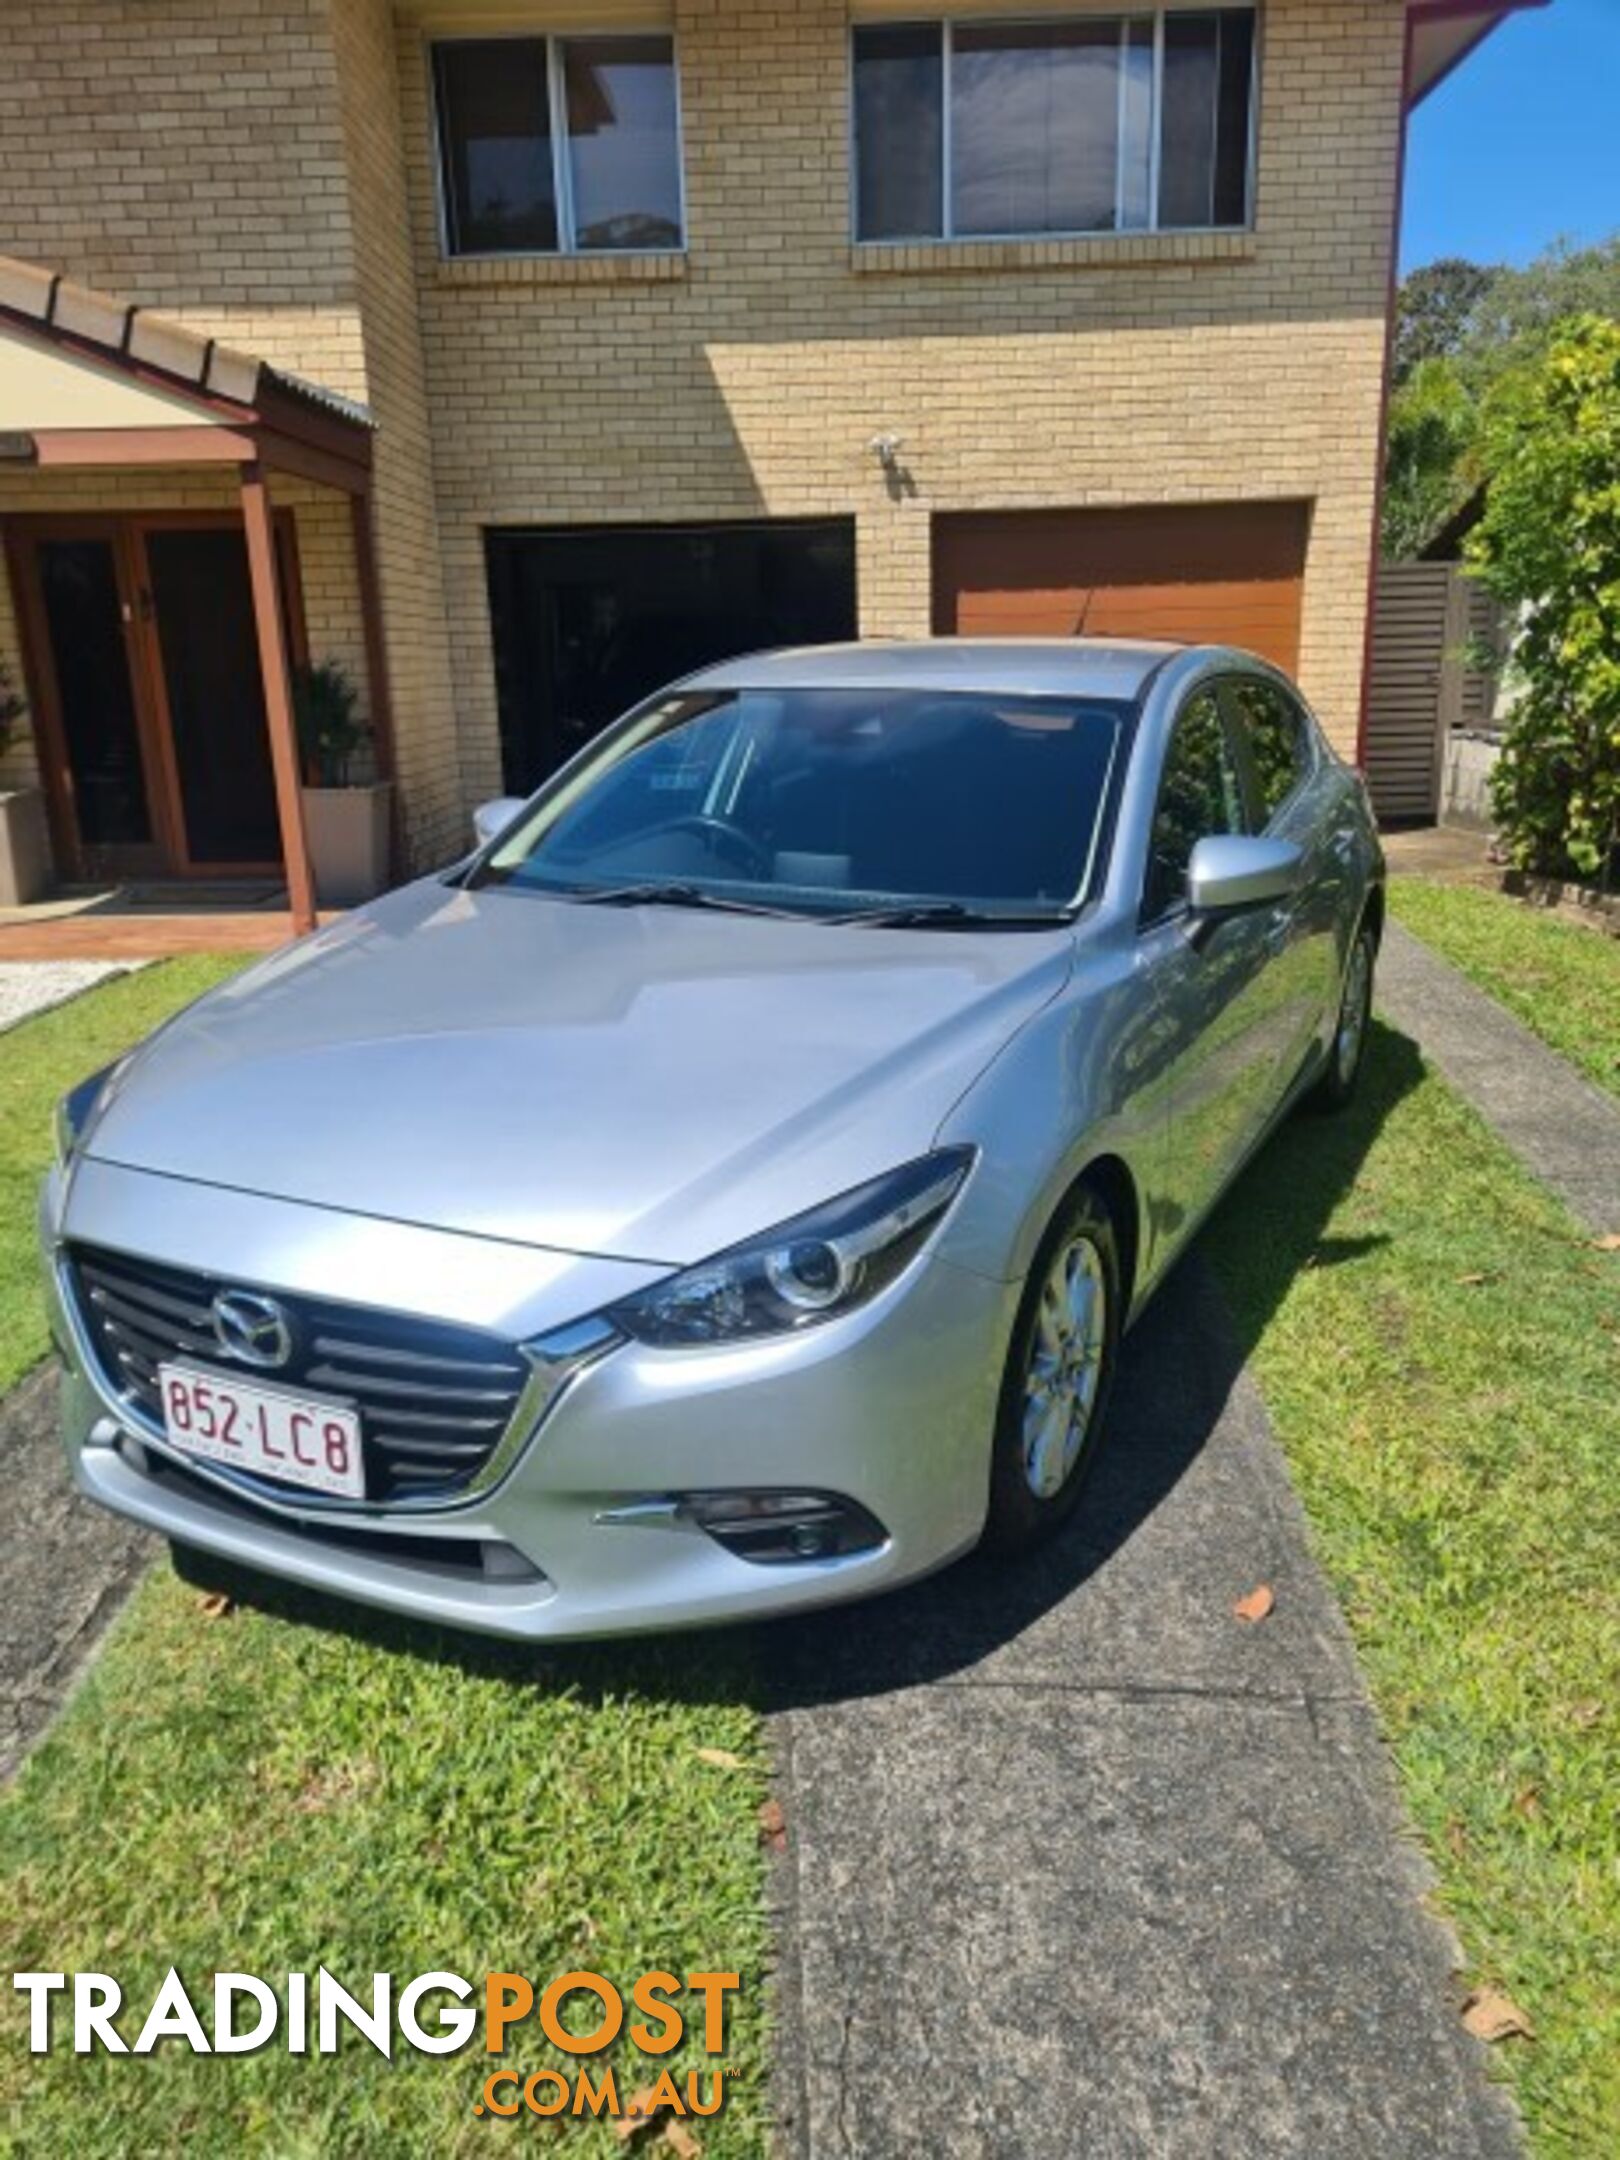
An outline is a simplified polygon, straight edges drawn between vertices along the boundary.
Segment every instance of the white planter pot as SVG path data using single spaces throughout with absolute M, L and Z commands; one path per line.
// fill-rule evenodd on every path
M 24 905 L 41 897 L 50 887 L 52 870 L 49 838 L 42 791 L 30 788 L 0 793 L 0 907 Z
M 302 799 L 305 825 L 318 903 L 324 907 L 349 907 L 371 899 L 384 890 L 388 880 L 391 784 L 383 782 L 347 788 L 303 788 Z

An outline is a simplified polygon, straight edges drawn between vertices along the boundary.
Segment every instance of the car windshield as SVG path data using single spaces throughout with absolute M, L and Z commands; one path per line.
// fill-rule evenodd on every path
M 764 688 L 668 697 L 627 718 L 585 764 L 556 781 L 475 870 L 468 882 L 588 899 L 727 906 L 815 916 L 930 921 L 1054 919 L 1083 896 L 1092 869 L 1104 797 L 1127 707 L 1116 703 L 974 692 Z

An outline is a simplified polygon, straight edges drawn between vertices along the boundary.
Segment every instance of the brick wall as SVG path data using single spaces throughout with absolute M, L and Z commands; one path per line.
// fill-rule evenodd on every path
M 465 848 L 466 838 L 456 689 L 452 679 L 434 478 L 434 452 L 404 189 L 404 159 L 392 13 L 386 0 L 338 0 L 334 17 L 345 150 L 351 187 L 357 293 L 360 299 L 366 391 L 378 426 L 373 449 L 377 553 L 407 852 L 419 865 L 443 861 Z
M 6 0 L 0 101 L 0 251 L 45 263 L 89 284 L 143 304 L 369 404 L 374 417 L 379 569 L 408 848 L 417 860 L 439 860 L 461 842 L 462 807 L 411 258 L 407 239 L 391 9 L 378 0 Z M 273 481 L 277 502 L 300 504 L 300 551 L 313 652 L 340 660 L 364 690 L 366 665 L 346 503 Z M 79 503 L 171 506 L 199 490 L 212 503 L 224 483 L 147 479 L 79 486 Z M 45 507 L 51 489 L 31 481 L 14 507 Z M 8 594 L 0 608 L 0 650 L 15 650 Z M 26 771 L 28 752 L 17 748 L 9 770 Z
M 444 263 L 437 252 L 424 37 L 401 23 L 399 73 L 465 779 L 473 796 L 499 785 L 495 708 L 480 530 L 486 524 L 855 512 L 862 624 L 868 632 L 926 633 L 930 623 L 929 512 L 944 509 L 1290 496 L 1316 504 L 1304 604 L 1302 678 L 1338 743 L 1353 744 L 1359 701 L 1403 40 L 1401 0 L 1271 0 L 1265 11 L 1256 235 L 936 249 L 851 250 L 847 155 L 847 6 L 839 0 L 675 0 L 688 188 L 690 260 L 682 263 Z M 917 495 L 892 502 L 865 444 L 881 428 L 902 432 Z
M 58 267 L 88 285 L 144 303 L 353 395 L 365 395 L 347 183 L 328 0 L 5 0 L 0 29 L 0 251 Z
M 437 250 L 423 32 L 388 0 L 6 0 L 0 101 L 0 247 L 158 308 L 369 402 L 376 417 L 380 572 L 411 847 L 425 862 L 459 845 L 464 805 L 499 788 L 499 758 L 481 537 L 485 525 L 834 513 L 857 517 L 862 627 L 920 634 L 930 625 L 929 518 L 932 510 L 1307 496 L 1315 505 L 1304 605 L 1302 678 L 1338 742 L 1353 742 L 1359 699 L 1401 66 L 1403 0 L 1267 0 L 1254 236 L 852 251 L 849 240 L 846 0 L 674 0 L 685 126 L 690 252 L 685 261 L 442 263 Z M 359 627 L 334 528 L 313 509 L 305 560 L 325 647 L 357 656 Z M 916 494 L 892 501 L 866 443 L 883 428 L 901 432 Z

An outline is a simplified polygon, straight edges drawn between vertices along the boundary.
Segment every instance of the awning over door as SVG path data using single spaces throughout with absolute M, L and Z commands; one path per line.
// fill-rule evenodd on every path
M 371 512 L 371 424 L 362 407 L 143 309 L 72 283 L 42 267 L 0 256 L 0 470 L 16 475 L 31 470 L 213 469 L 233 475 L 238 492 L 285 870 L 295 924 L 313 927 L 315 903 L 304 829 L 282 576 L 271 501 L 272 476 L 279 473 L 340 491 L 349 498 L 368 659 L 372 718 L 382 768 L 390 763 L 390 737 Z

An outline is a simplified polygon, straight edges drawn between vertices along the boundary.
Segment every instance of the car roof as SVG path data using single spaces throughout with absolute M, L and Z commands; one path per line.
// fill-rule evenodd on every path
M 1164 641 L 1086 638 L 1010 639 L 940 637 L 915 640 L 880 640 L 778 649 L 740 656 L 695 673 L 680 684 L 683 691 L 801 688 L 864 690 L 917 689 L 1133 700 L 1165 661 L 1191 648 Z

